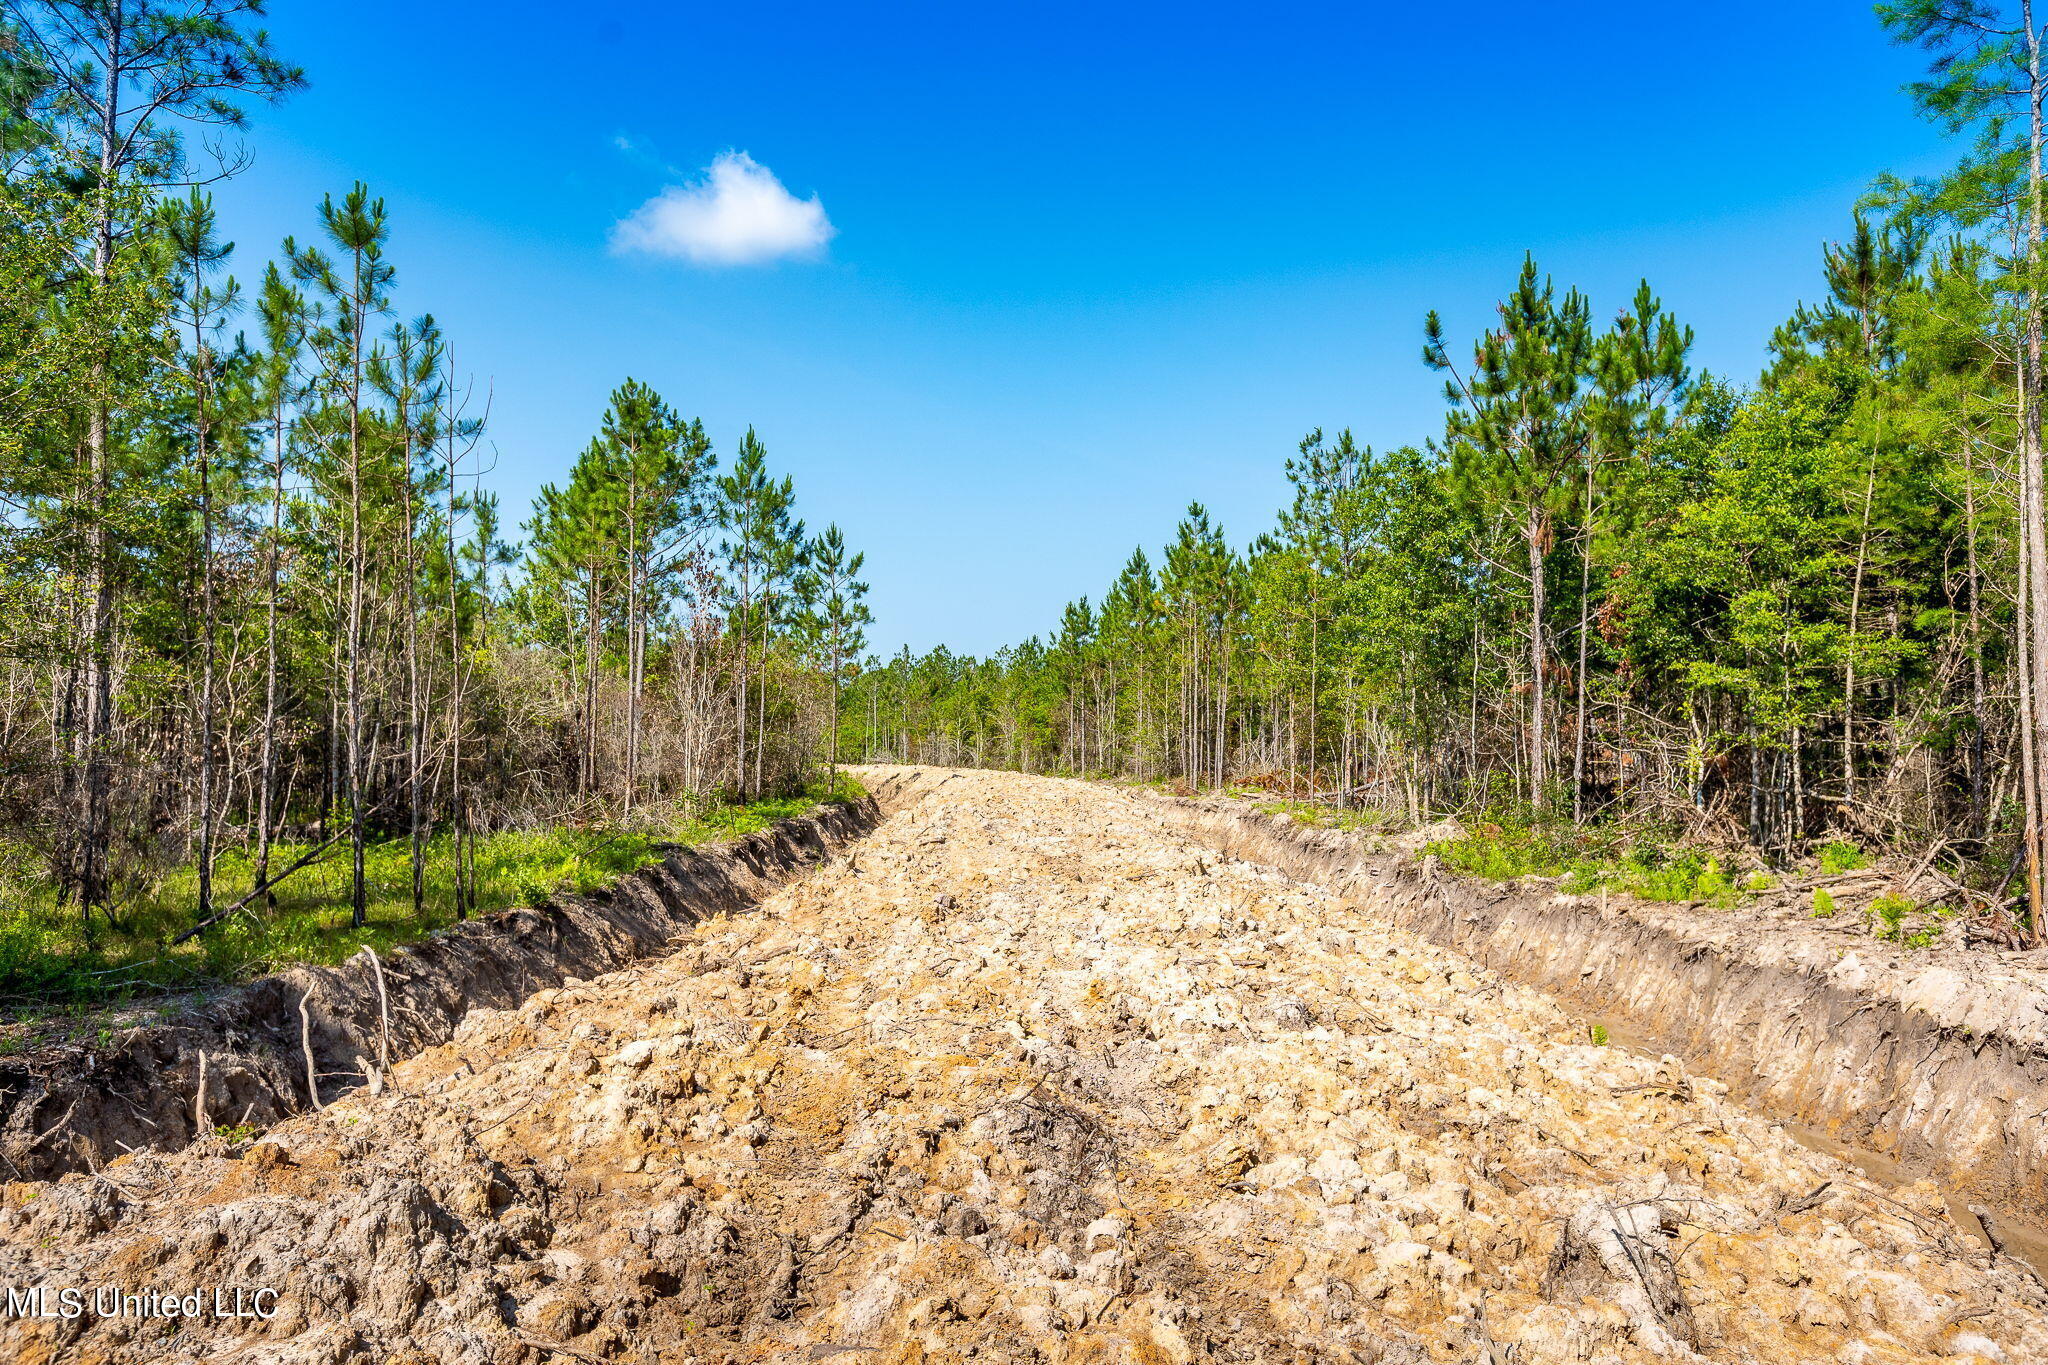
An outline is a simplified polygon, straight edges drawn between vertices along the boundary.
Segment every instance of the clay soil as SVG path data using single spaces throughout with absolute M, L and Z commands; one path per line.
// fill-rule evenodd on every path
M 1958 1225 L 1933 1186 L 1878 1184 L 1731 1101 L 1724 1087 L 1665 1058 L 1591 1042 L 1586 1021 L 1314 884 L 1220 855 L 1172 829 L 1154 801 L 1098 787 L 1011 775 L 961 774 L 918 784 L 872 837 L 751 909 L 707 919 L 670 956 L 468 1016 L 452 1040 L 398 1065 L 386 1081 L 248 1139 L 120 1158 L 96 1172 L 6 1186 L 0 1206 L 0 1287 L 279 1291 L 274 1318 L 0 1318 L 0 1359 L 23 1362 L 1068 1361 L 1595 1362 L 2048 1362 L 2048 1295 L 2030 1271 Z

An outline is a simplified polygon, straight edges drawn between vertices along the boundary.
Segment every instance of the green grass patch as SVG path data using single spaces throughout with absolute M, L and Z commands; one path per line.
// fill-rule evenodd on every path
M 1467 875 L 1494 880 L 1508 880 L 1525 876 L 1562 877 L 1576 884 L 1599 870 L 1614 855 L 1613 835 L 1599 829 L 1536 821 L 1514 811 L 1495 811 L 1479 818 L 1460 837 L 1432 842 L 1425 850 L 1439 858 L 1445 865 Z M 1585 888 L 1598 883 L 1585 881 Z
M 1739 889 L 1732 871 L 1716 855 L 1675 847 L 1671 836 L 1595 825 L 1581 827 L 1554 820 L 1538 820 L 1513 810 L 1489 813 L 1458 838 L 1434 842 L 1426 848 L 1449 867 L 1467 875 L 1498 881 L 1530 876 L 1558 878 L 1565 892 L 1583 894 L 1604 887 L 1648 900 L 1734 905 L 1743 890 L 1765 890 L 1773 883 L 1765 873 L 1751 873 Z
M 366 924 L 350 925 L 350 857 L 342 843 L 277 886 L 274 909 L 256 903 L 175 949 L 168 941 L 191 923 L 197 898 L 196 868 L 177 868 L 136 902 L 119 908 L 117 929 L 100 922 L 89 941 L 75 910 L 59 906 L 49 884 L 33 875 L 22 849 L 0 851 L 0 1004 L 31 1017 L 99 1008 L 169 991 L 206 990 L 299 963 L 336 965 L 369 947 L 381 954 L 453 924 L 455 865 L 452 840 L 439 834 L 426 847 L 423 908 L 414 913 L 408 839 L 380 842 L 365 850 Z M 682 805 L 639 812 L 631 825 L 596 823 L 499 832 L 478 838 L 474 852 L 474 914 L 480 916 L 570 893 L 588 893 L 661 858 L 672 846 L 711 843 L 755 833 L 825 802 L 860 797 L 859 785 L 842 773 L 836 785 L 817 784 L 803 794 L 736 807 Z M 218 857 L 214 880 L 216 904 L 237 900 L 253 886 L 253 861 L 245 850 L 231 850 Z M 272 869 L 288 867 L 308 846 L 278 845 L 272 851 Z
M 1825 875 L 1835 875 L 1869 866 L 1869 859 L 1857 845 L 1844 839 L 1833 839 L 1821 845 L 1817 852 L 1820 872 Z
M 1303 800 L 1266 800 L 1257 803 L 1256 808 L 1265 814 L 1285 814 L 1298 823 L 1314 827 L 1353 831 L 1383 832 L 1399 823 L 1399 817 L 1390 812 L 1373 808 L 1344 808 Z M 1243 792 L 1234 795 L 1253 796 L 1259 793 Z
M 1954 911 L 1942 906 L 1923 907 L 1908 897 L 1894 893 L 1886 893 L 1873 899 L 1866 908 L 1866 924 L 1872 925 L 1878 938 L 1899 944 L 1910 949 L 1924 949 L 1932 947 L 1942 939 L 1947 920 L 1953 916 Z M 1906 925 L 1908 916 L 1922 916 L 1921 927 L 1908 933 Z

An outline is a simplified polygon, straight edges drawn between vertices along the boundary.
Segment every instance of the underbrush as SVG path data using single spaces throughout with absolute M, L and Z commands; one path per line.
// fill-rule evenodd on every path
M 115 928 L 100 922 L 89 941 L 75 909 L 61 906 L 47 882 L 34 876 L 21 849 L 0 852 L 0 1004 L 31 1015 L 98 1008 L 169 991 L 206 990 L 298 963 L 335 965 L 369 947 L 380 953 L 426 936 L 454 922 L 455 864 L 452 839 L 439 834 L 426 844 L 423 908 L 414 913 L 408 839 L 384 841 L 365 850 L 366 925 L 350 925 L 350 860 L 347 846 L 338 844 L 276 886 L 274 907 L 257 902 L 180 946 L 168 941 L 191 923 L 197 896 L 196 868 L 176 868 L 144 895 L 117 910 Z M 472 917 L 545 901 L 560 893 L 588 893 L 683 846 L 716 842 L 756 832 L 829 801 L 856 799 L 864 793 L 843 773 L 835 784 L 817 783 L 800 795 L 736 806 L 677 805 L 639 812 L 630 825 L 598 822 L 492 833 L 475 839 Z M 245 850 L 233 850 L 217 858 L 214 880 L 216 904 L 232 904 L 253 886 L 253 861 Z M 274 845 L 270 867 L 279 872 L 310 850 L 304 845 Z
M 1558 879 L 1560 890 L 1577 895 L 1604 888 L 1646 900 L 1732 908 L 1750 897 L 1778 889 L 1778 877 L 1752 860 L 1740 864 L 1728 853 L 1684 847 L 1674 830 L 1625 829 L 1532 819 L 1525 810 L 1510 807 L 1489 811 L 1458 837 L 1434 842 L 1425 847 L 1448 867 L 1470 876 L 1503 881 L 1528 876 Z M 1955 912 L 1940 906 L 1924 906 L 1906 896 L 1886 892 L 1861 905 L 1860 922 L 1876 938 L 1918 949 L 1940 943 Z M 1809 870 L 1827 878 L 1872 866 L 1871 855 L 1852 842 L 1837 837 L 1812 849 Z M 1810 917 L 1832 919 L 1841 908 L 1828 888 L 1812 889 Z
M 1267 814 L 1285 814 L 1298 823 L 1316 827 L 1353 831 L 1383 832 L 1398 826 L 1401 818 L 1391 811 L 1373 808 L 1343 808 L 1302 800 L 1269 800 L 1259 802 L 1256 808 Z M 1253 795 L 1233 792 L 1232 795 Z
M 1498 881 L 1528 876 L 1559 878 L 1564 891 L 1580 894 L 1604 887 L 1654 901 L 1735 904 L 1742 892 L 1764 890 L 1773 884 L 1766 873 L 1753 873 L 1738 884 L 1730 867 L 1716 854 L 1679 846 L 1676 831 L 1596 825 L 1580 826 L 1535 818 L 1523 808 L 1496 808 L 1472 823 L 1463 835 L 1430 843 L 1425 851 L 1438 857 L 1445 865 L 1467 875 Z

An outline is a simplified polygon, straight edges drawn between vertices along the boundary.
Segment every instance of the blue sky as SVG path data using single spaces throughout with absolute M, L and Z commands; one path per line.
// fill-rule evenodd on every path
M 1286 497 L 1280 463 L 1310 426 L 1349 427 L 1377 446 L 1419 440 L 1441 428 L 1439 386 L 1418 361 L 1422 313 L 1438 307 L 1455 338 L 1480 329 L 1527 251 L 1610 313 L 1644 275 L 1698 333 L 1701 364 L 1742 378 L 1756 371 L 1770 328 L 1816 287 L 1818 254 L 1875 173 L 1934 171 L 1948 153 L 1898 90 L 1918 69 L 1861 3 L 1340 5 L 981 5 L 309 3 L 275 0 L 269 22 L 278 50 L 308 68 L 309 89 L 253 119 L 254 168 L 216 195 L 247 279 L 285 232 L 311 236 L 318 197 L 361 178 L 389 201 L 401 313 L 435 312 L 493 399 L 494 481 L 514 522 L 591 436 L 611 387 L 632 374 L 705 422 L 722 453 L 753 423 L 814 524 L 836 519 L 868 557 L 877 650 L 945 644 L 978 653 L 1049 628 L 1068 599 L 1101 590 L 1135 545 L 1162 542 L 1190 498 L 1203 500 L 1242 544 Z M 705 263 L 613 247 L 615 224 L 737 150 L 830 220 L 822 249 L 755 264 Z

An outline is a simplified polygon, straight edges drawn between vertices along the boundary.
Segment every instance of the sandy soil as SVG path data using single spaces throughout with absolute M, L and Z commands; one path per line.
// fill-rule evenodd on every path
M 1879 1186 L 1728 1101 L 1724 1088 L 1665 1060 L 1590 1042 L 1585 1021 L 1318 888 L 1190 843 L 1141 798 L 1054 779 L 963 773 L 914 798 L 857 850 L 746 911 L 707 920 L 673 956 L 468 1017 L 455 1039 L 398 1066 L 387 1083 L 245 1141 L 121 1159 L 97 1174 L 6 1186 L 0 1209 L 0 1287 L 83 1288 L 279 1291 L 275 1317 L 0 1319 L 0 1357 L 16 1361 L 909 1361 L 1769 1362 L 2048 1361 L 2048 1295 L 2027 1271 L 1960 1232 L 1934 1188 Z

